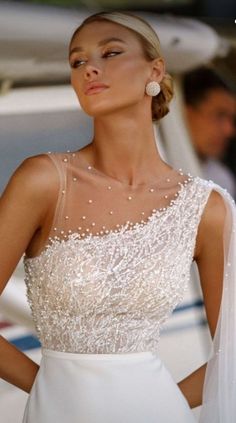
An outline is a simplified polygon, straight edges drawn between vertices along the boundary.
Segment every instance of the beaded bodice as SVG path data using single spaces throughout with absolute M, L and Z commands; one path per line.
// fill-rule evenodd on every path
M 91 167 L 74 153 L 54 153 L 49 155 L 58 172 L 60 180 L 57 204 L 53 223 L 48 241 L 39 255 L 32 258 L 24 256 L 25 276 L 28 299 L 38 335 L 43 347 L 60 351 L 84 353 L 109 353 L 155 351 L 158 344 L 160 328 L 173 310 L 183 298 L 190 276 L 190 269 L 193 258 L 198 226 L 213 184 L 198 177 L 186 176 L 181 171 L 171 170 L 169 175 L 150 186 L 144 187 L 138 192 L 122 189 L 119 184 Z

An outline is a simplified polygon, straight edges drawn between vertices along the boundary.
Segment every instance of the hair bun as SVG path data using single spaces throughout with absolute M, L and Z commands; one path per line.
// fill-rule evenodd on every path
M 159 120 L 166 115 L 169 111 L 169 104 L 172 99 L 174 94 L 173 85 L 173 81 L 172 76 L 166 73 L 164 77 L 160 83 L 161 89 L 161 91 L 157 96 L 153 97 L 152 102 L 152 119 L 156 121 L 157 120 Z

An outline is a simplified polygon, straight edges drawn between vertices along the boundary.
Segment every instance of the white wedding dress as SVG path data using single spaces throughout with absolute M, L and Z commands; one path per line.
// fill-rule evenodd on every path
M 129 187 L 89 165 L 80 152 L 48 153 L 48 159 L 58 175 L 58 197 L 55 209 L 53 225 L 49 229 L 49 236 L 36 257 L 24 257 L 27 294 L 38 336 L 42 344 L 42 356 L 40 367 L 29 395 L 22 423 L 192 423 L 196 421 L 185 398 L 158 356 L 159 329 L 183 298 L 190 276 L 190 268 L 194 254 L 198 225 L 212 189 L 217 189 L 232 208 L 234 203 L 229 194 L 212 182 L 185 174 L 180 170 L 170 169 L 168 175 L 161 177 L 147 186 Z M 214 423 L 209 420 L 203 418 L 203 423 Z

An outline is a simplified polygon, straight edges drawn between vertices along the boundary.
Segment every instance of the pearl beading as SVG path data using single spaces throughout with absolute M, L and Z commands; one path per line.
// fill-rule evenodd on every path
M 127 223 L 119 226 L 119 231 L 110 231 L 102 236 L 90 233 L 84 237 L 70 228 L 65 238 L 61 235 L 52 237 L 40 255 L 33 258 L 24 257 L 25 275 L 28 299 L 39 338 L 44 348 L 62 351 L 82 353 L 113 353 L 149 351 L 157 351 L 161 327 L 177 304 L 182 300 L 190 277 L 190 272 L 199 221 L 207 200 L 214 185 L 196 177 L 181 187 L 179 194 L 172 206 L 162 210 L 157 210 L 143 225 L 138 222 L 129 229 Z M 58 233 L 63 230 L 60 225 L 57 227 Z
M 122 230 L 124 226 L 128 229 L 131 229 L 133 226 L 142 225 L 147 222 L 143 219 L 146 213 L 146 216 L 147 221 L 151 219 L 153 215 L 158 212 L 165 212 L 168 208 L 174 205 L 178 197 L 184 186 L 193 180 L 193 176 L 188 172 L 186 180 L 185 178 L 183 182 L 177 182 L 180 188 L 176 193 L 175 191 L 174 197 L 166 207 L 154 208 L 150 212 L 141 211 L 140 214 L 142 218 L 140 222 L 135 222 L 128 220 L 121 224 L 117 223 L 116 228 L 108 229 L 104 224 L 100 228 L 95 234 L 91 232 L 90 227 L 85 228 L 81 226 L 77 226 L 76 230 L 80 232 L 79 236 L 83 238 L 87 235 L 97 235 L 97 236 L 110 233 L 111 232 L 118 232 Z M 67 149 L 67 156 L 62 157 L 62 162 L 67 166 L 70 161 L 70 157 L 75 158 L 76 154 Z M 62 230 L 59 233 L 56 225 L 53 230 L 57 237 L 59 234 L 66 238 L 73 232 L 70 228 L 68 231 Z M 84 162 L 88 171 L 95 171 L 97 174 L 97 170 L 90 165 L 83 159 Z M 149 186 L 148 190 L 152 195 L 157 189 Z M 133 195 L 128 195 L 127 199 L 130 203 L 134 199 Z M 85 222 L 88 216 L 82 215 L 78 218 Z M 182 168 L 179 168 L 177 171 L 180 176 L 184 175 Z M 105 187 L 111 192 L 114 190 L 110 184 Z M 86 201 L 89 205 L 93 204 L 94 206 L 94 202 L 91 198 Z M 115 211 L 110 209 L 107 213 L 111 216 L 114 215 Z M 100 226 L 94 221 L 90 223 L 91 227 Z M 73 182 L 79 182 L 79 177 L 72 177 Z M 165 180 L 167 183 L 171 183 L 171 178 L 166 176 Z M 166 194 L 162 196 L 166 201 L 170 196 Z M 65 195 L 67 190 L 63 189 L 61 194 Z M 70 218 L 67 214 L 64 219 L 68 220 Z M 52 154 L 49 151 L 48 154 Z

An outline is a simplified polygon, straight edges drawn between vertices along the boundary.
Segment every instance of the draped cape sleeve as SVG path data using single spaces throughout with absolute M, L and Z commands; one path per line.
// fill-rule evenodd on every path
M 227 191 L 213 183 L 213 189 L 220 193 L 224 201 L 227 212 L 224 227 L 224 262 L 223 289 L 220 310 L 216 329 L 213 341 L 211 354 L 207 364 L 203 390 L 203 399 L 199 423 L 236 423 L 236 211 L 235 202 Z

